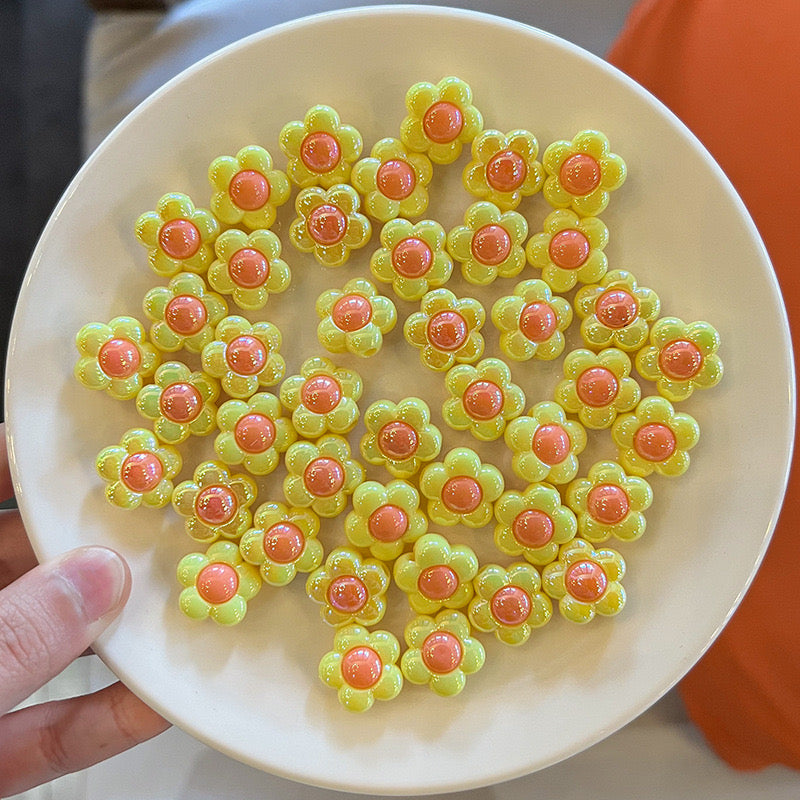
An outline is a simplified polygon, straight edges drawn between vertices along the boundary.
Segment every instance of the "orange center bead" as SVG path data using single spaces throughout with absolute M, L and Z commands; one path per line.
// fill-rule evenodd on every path
M 178 295 L 171 299 L 166 307 L 164 317 L 166 325 L 175 333 L 181 336 L 192 336 L 200 332 L 207 322 L 207 311 L 205 305 L 199 298 L 189 295 Z
M 261 173 L 255 170 L 242 170 L 232 177 L 229 187 L 229 195 L 234 204 L 239 208 L 245 211 L 254 211 L 260 209 L 268 202 L 271 192 L 271 187 L 266 177 Z
M 578 377 L 576 384 L 577 394 L 582 403 L 593 408 L 599 408 L 609 405 L 617 396 L 619 389 L 619 382 L 615 375 L 607 368 L 598 366 L 587 369 Z
M 120 473 L 121 482 L 131 491 L 142 494 L 150 491 L 156 488 L 162 479 L 163 475 L 163 464 L 155 454 L 147 452 L 137 452 L 126 457 L 121 466 Z
M 276 436 L 275 426 L 271 419 L 262 414 L 252 413 L 244 416 L 236 423 L 234 431 L 234 438 L 240 449 L 249 454 L 256 454 L 265 452 L 274 444 Z
M 195 514 L 202 522 L 210 526 L 220 526 L 229 523 L 236 515 L 238 511 L 238 501 L 235 494 L 229 487 L 221 485 L 211 485 L 200 491 L 195 500 Z
M 270 267 L 268 260 L 261 252 L 252 248 L 242 248 L 231 256 L 228 265 L 228 274 L 234 284 L 245 289 L 252 289 L 262 286 L 269 277 Z
M 373 312 L 371 303 L 366 297 L 356 294 L 348 294 L 336 301 L 331 313 L 332 319 L 337 328 L 345 332 L 354 332 L 363 328 L 371 321 Z
M 159 399 L 159 409 L 164 418 L 175 423 L 184 424 L 190 423 L 200 415 L 203 407 L 203 402 L 201 394 L 195 387 L 188 383 L 178 382 L 168 386 L 163 390 Z
M 511 627 L 523 624 L 530 616 L 532 609 L 532 601 L 530 595 L 523 588 L 516 586 L 507 586 L 498 590 L 491 598 L 490 605 L 492 615 L 500 624 Z
M 238 375 L 247 376 L 257 375 L 266 366 L 268 353 L 265 345 L 255 336 L 245 334 L 236 337 L 228 343 L 225 353 L 225 359 L 230 369 Z
M 571 444 L 568 434 L 559 424 L 547 424 L 538 427 L 534 435 L 532 445 L 533 452 L 545 465 L 552 466 L 563 462 L 569 453 Z
M 399 242 L 392 251 L 391 255 L 392 265 L 397 274 L 408 279 L 416 279 L 425 275 L 431 268 L 433 261 L 433 256 L 430 246 L 421 239 L 414 237 L 408 237 Z
M 447 565 L 439 564 L 427 568 L 421 571 L 417 583 L 418 590 L 423 597 L 435 601 L 444 601 L 452 597 L 458 588 L 459 580 L 454 570 Z
M 536 509 L 528 509 L 517 515 L 513 522 L 512 527 L 513 534 L 518 543 L 525 547 L 538 548 L 545 546 L 551 541 L 554 531 L 554 525 L 552 520 L 546 513 Z
M 239 584 L 239 577 L 234 567 L 225 563 L 215 562 L 203 567 L 196 579 L 196 588 L 201 598 L 212 605 L 219 605 L 232 599 L 236 594 Z
M 466 476 L 457 476 L 447 480 L 442 489 L 442 501 L 446 508 L 455 514 L 468 514 L 474 512 L 481 504 L 483 497 L 483 492 L 479 483 L 473 478 Z
M 414 170 L 406 161 L 395 159 L 384 162 L 378 169 L 376 177 L 377 189 L 390 200 L 401 201 L 412 195 L 416 185 L 416 175 Z
M 492 157 L 487 164 L 485 173 L 487 182 L 491 188 L 499 192 L 512 192 L 520 188 L 526 179 L 528 172 L 527 164 L 521 155 L 511 150 L 505 150 Z
M 695 344 L 687 340 L 680 339 L 674 340 L 663 347 L 659 354 L 659 366 L 663 374 L 673 380 L 688 380 L 695 377 L 699 372 L 703 364 L 703 357 L 701 352 Z
M 380 542 L 389 543 L 397 541 L 403 537 L 408 529 L 409 523 L 407 513 L 401 508 L 391 504 L 386 504 L 375 510 L 368 518 L 368 529 L 372 537 Z
M 301 389 L 301 403 L 310 411 L 317 414 L 326 414 L 333 410 L 340 402 L 342 395 L 341 386 L 333 377 L 326 375 L 316 375 L 306 380 Z
M 341 667 L 342 678 L 347 685 L 357 690 L 366 690 L 375 686 L 380 679 L 383 669 L 383 665 L 379 654 L 371 648 L 365 645 L 360 645 L 350 649 L 342 656 Z
M 132 342 L 126 339 L 114 338 L 103 344 L 98 353 L 98 361 L 100 368 L 104 374 L 111 378 L 120 379 L 128 378 L 137 373 L 141 363 L 141 356 L 138 347 Z
M 364 608 L 369 598 L 367 588 L 359 578 L 353 575 L 343 575 L 333 579 L 327 589 L 327 601 L 335 610 L 345 614 L 356 614 Z
M 465 391 L 463 397 L 463 403 L 466 413 L 472 418 L 479 421 L 488 421 L 495 418 L 502 410 L 504 402 L 504 395 L 502 389 L 492 381 L 480 380 L 472 383 Z
M 458 637 L 446 631 L 435 631 L 426 637 L 421 648 L 421 654 L 423 662 L 430 672 L 437 674 L 448 674 L 459 667 L 463 658 L 463 647 Z
M 598 319 L 603 325 L 614 330 L 623 328 L 631 324 L 637 317 L 639 308 L 636 298 L 626 290 L 619 288 L 610 288 L 597 299 L 595 306 L 595 312 Z
M 551 239 L 548 250 L 550 259 L 557 267 L 568 270 L 577 269 L 585 263 L 590 253 L 590 243 L 588 239 L 581 231 L 574 229 L 565 229 L 555 234 Z
M 557 317 L 551 306 L 543 302 L 534 302 L 525 306 L 520 314 L 519 326 L 520 330 L 527 339 L 535 344 L 539 344 L 548 340 L 556 331 L 558 322 Z
M 419 444 L 418 434 L 410 424 L 402 421 L 394 421 L 386 424 L 379 431 L 377 440 L 378 448 L 385 457 L 394 461 L 402 461 L 412 457 L 417 451 Z
M 347 217 L 339 208 L 331 204 L 321 204 L 314 208 L 309 215 L 307 221 L 307 229 L 310 237 L 319 246 L 328 247 L 339 243 L 345 236 L 348 225 Z
M 159 232 L 159 245 L 166 255 L 177 260 L 189 259 L 197 253 L 202 243 L 200 231 L 191 221 L 184 219 L 177 219 L 164 223 Z
M 331 497 L 341 490 L 345 481 L 345 473 L 341 464 L 335 459 L 328 457 L 318 457 L 310 462 L 306 468 L 303 476 L 304 484 L 309 493 L 315 497 L 324 498 Z
M 503 263 L 510 255 L 512 244 L 511 236 L 501 225 L 491 224 L 482 227 L 474 233 L 471 244 L 471 251 L 474 258 L 480 263 L 487 266 L 496 266 Z
M 674 433 L 668 426 L 658 423 L 650 423 L 639 428 L 634 435 L 633 446 L 637 454 L 649 462 L 662 462 L 672 456 L 676 449 L 677 445 Z
M 600 565 L 593 561 L 583 560 L 570 565 L 565 572 L 565 586 L 567 591 L 572 597 L 581 602 L 588 603 L 596 602 L 601 599 L 608 586 L 608 577 Z
M 439 144 L 447 144 L 457 139 L 463 129 L 464 122 L 462 113 L 458 106 L 447 101 L 440 101 L 431 105 L 424 114 L 422 122 L 424 133 L 432 142 Z
M 280 522 L 273 525 L 264 533 L 263 542 L 264 551 L 271 560 L 279 564 L 287 564 L 296 560 L 303 552 L 305 545 L 305 538 L 300 528 L 290 522 Z
M 341 150 L 338 140 L 328 132 L 314 132 L 308 134 L 303 140 L 300 147 L 300 159 L 309 171 L 319 174 L 328 173 L 337 166 L 341 158 Z
M 609 525 L 614 525 L 620 522 L 626 517 L 630 510 L 629 499 L 623 488 L 614 484 L 601 484 L 591 489 L 587 498 L 587 511 L 591 517 L 602 524 Z
M 460 349 L 468 339 L 469 329 L 466 321 L 458 312 L 451 310 L 444 310 L 434 314 L 429 320 L 427 328 L 427 338 L 431 345 L 437 349 L 444 351 L 454 351 Z
M 562 187 L 569 193 L 576 196 L 586 196 L 599 186 L 601 178 L 601 169 L 597 161 L 590 154 L 576 153 L 569 157 L 563 162 L 559 172 L 559 177 Z

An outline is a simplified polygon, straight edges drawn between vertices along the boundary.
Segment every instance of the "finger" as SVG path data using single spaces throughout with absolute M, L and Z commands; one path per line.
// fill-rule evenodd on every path
M 138 699 L 119 682 L 93 694 L 24 708 L 0 718 L 0 751 L 4 755 L 0 764 L 0 796 L 4 797 L 18 793 L 66 774 L 80 770 L 118 754 L 160 733 L 170 726 L 167 722 Z
M 5 713 L 59 672 L 87 648 L 117 614 L 127 599 L 130 589 L 130 573 L 123 559 L 112 550 L 102 547 L 84 547 L 69 552 L 56 560 L 36 567 L 0 592 L 0 714 Z
M 0 589 L 4 588 L 37 565 L 37 560 L 23 525 L 19 512 L 15 510 L 0 511 Z
M 0 503 L 13 497 L 13 485 L 11 477 L 6 443 L 5 430 L 5 422 L 0 423 Z

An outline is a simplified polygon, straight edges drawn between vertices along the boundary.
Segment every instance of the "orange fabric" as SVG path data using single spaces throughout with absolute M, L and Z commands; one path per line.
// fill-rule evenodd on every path
M 683 120 L 711 152 L 736 187 L 759 228 L 777 272 L 787 306 L 795 352 L 800 353 L 800 93 L 800 2 L 796 0 L 645 0 L 635 7 L 607 58 L 655 94 Z M 798 561 L 800 502 L 800 451 L 797 447 L 784 510 L 761 569 L 738 611 L 706 655 L 682 682 L 680 689 L 689 713 L 718 754 L 737 769 L 757 769 L 778 762 L 800 770 L 800 595 L 796 580 L 785 583 Z

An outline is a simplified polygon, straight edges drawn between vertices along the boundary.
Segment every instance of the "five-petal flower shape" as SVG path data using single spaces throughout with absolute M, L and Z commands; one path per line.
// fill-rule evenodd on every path
M 439 164 L 450 164 L 458 158 L 465 143 L 470 143 L 483 127 L 482 113 L 472 104 L 472 92 L 470 86 L 460 78 L 450 76 L 444 78 L 436 84 L 425 82 L 414 84 L 408 91 L 405 99 L 408 114 L 401 123 L 401 140 L 412 151 L 426 153 L 432 162 Z
M 494 564 L 485 565 L 474 579 L 475 596 L 469 605 L 468 616 L 473 626 L 481 632 L 493 632 L 499 641 L 511 645 L 520 645 L 529 640 L 533 628 L 540 628 L 548 622 L 552 615 L 552 601 L 541 590 L 541 578 L 536 568 L 526 563 L 516 563 L 507 568 Z
M 252 517 L 250 507 L 256 498 L 257 486 L 251 478 L 242 474 L 232 474 L 224 464 L 214 461 L 206 461 L 198 465 L 193 474 L 193 479 L 182 482 L 175 487 L 172 497 L 172 506 L 185 520 L 185 528 L 188 535 L 198 542 L 212 542 L 220 538 L 238 540 L 250 526 Z
M 441 450 L 442 438 L 440 430 L 431 423 L 430 410 L 427 404 L 419 398 L 407 397 L 396 404 L 387 400 L 379 400 L 369 406 L 364 415 L 366 433 L 360 443 L 361 454 L 368 463 L 375 465 L 383 465 L 391 475 L 400 478 L 409 478 L 417 472 L 422 464 L 435 458 Z
M 564 297 L 554 296 L 546 282 L 536 279 L 519 282 L 515 287 L 513 294 L 498 298 L 492 307 L 491 318 L 494 325 L 500 332 L 499 347 L 508 357 L 516 361 L 523 361 L 535 358 L 542 360 L 553 360 L 563 352 L 566 342 L 564 333 L 570 325 L 573 315 L 572 306 Z
M 502 211 L 491 202 L 481 201 L 468 207 L 464 215 L 464 224 L 454 227 L 447 235 L 447 249 L 451 256 L 461 264 L 462 275 L 470 284 L 482 286 L 490 284 L 498 277 L 508 278 L 517 276 L 527 263 L 523 244 L 528 232 L 528 224 L 524 217 L 516 211 Z
M 347 282 L 341 290 L 331 289 L 325 291 L 317 298 L 316 309 L 320 321 L 317 331 L 318 340 L 329 352 L 336 353 L 348 352 L 363 357 L 370 357 L 378 353 L 383 343 L 383 336 L 394 328 L 397 320 L 397 313 L 393 302 L 386 296 L 379 294 L 371 282 L 362 278 L 356 278 Z
M 363 145 L 361 134 L 353 126 L 341 123 L 338 113 L 331 107 L 324 105 L 315 105 L 307 111 L 303 121 L 293 121 L 286 124 L 280 132 L 279 143 L 288 160 L 287 173 L 292 182 L 302 188 L 318 185 L 326 189 L 338 184 L 344 184 L 348 181 L 353 163 L 359 158 Z
M 184 587 L 179 597 L 179 605 L 184 614 L 193 619 L 200 620 L 210 618 L 221 625 L 232 625 L 240 623 L 247 612 L 247 602 L 257 594 L 261 587 L 261 581 L 257 569 L 243 560 L 236 544 L 228 541 L 220 541 L 212 544 L 205 553 L 193 552 L 183 557 L 177 567 L 177 578 Z
M 462 691 L 466 682 L 466 677 L 479 671 L 485 662 L 485 650 L 479 640 L 471 635 L 471 627 L 468 619 L 461 611 L 444 609 L 434 617 L 426 615 L 419 616 L 406 625 L 404 636 L 408 647 L 401 659 L 401 669 L 405 677 L 410 683 L 428 686 L 436 694 L 442 696 L 454 696 Z
M 320 612 L 323 622 L 336 627 L 353 623 L 371 627 L 381 621 L 386 611 L 386 591 L 390 583 L 390 575 L 382 561 L 371 558 L 363 559 L 357 550 L 347 547 L 337 547 L 329 553 L 324 564 L 310 574 L 306 582 L 306 592 L 310 599 L 320 605 Z
M 612 437 L 619 450 L 619 462 L 632 475 L 646 477 L 655 471 L 659 474 L 672 477 L 684 474 L 690 465 L 689 450 L 698 442 L 700 434 L 699 425 L 693 417 L 685 413 L 676 412 L 668 399 L 658 396 L 649 396 L 640 401 L 633 413 L 619 415 L 612 428 Z
M 202 277 L 193 273 L 182 272 L 174 276 L 167 287 L 159 286 L 147 291 L 143 301 L 143 309 L 147 317 L 154 323 L 151 327 L 150 338 L 154 345 L 163 352 L 174 352 L 184 348 L 191 352 L 198 353 L 214 338 L 214 328 L 228 313 L 227 303 L 221 296 L 208 290 Z
M 542 271 L 542 278 L 554 292 L 566 293 L 578 283 L 595 283 L 604 276 L 608 268 L 608 260 L 604 250 L 608 242 L 609 234 L 607 227 L 598 217 L 580 217 L 570 210 L 560 209 L 550 213 L 544 220 L 542 231 L 531 236 L 526 246 L 526 257 L 531 266 Z
M 309 573 L 321 564 L 324 553 L 323 545 L 318 538 L 320 523 L 316 514 L 312 510 L 285 506 L 281 503 L 271 502 L 261 504 L 254 514 L 252 527 L 243 534 L 239 547 L 244 559 L 257 567 L 264 582 L 272 586 L 286 586 L 294 580 L 298 572 Z
M 142 416 L 153 421 L 155 433 L 163 442 L 174 445 L 185 441 L 190 435 L 201 436 L 209 435 L 215 428 L 217 408 L 214 402 L 219 394 L 219 383 L 201 371 L 192 371 L 183 362 L 171 361 L 160 365 L 154 374 L 154 383 L 145 385 L 136 395 L 136 408 Z
M 457 363 L 472 363 L 482 356 L 485 344 L 480 330 L 486 319 L 484 307 L 474 298 L 458 298 L 449 289 L 439 288 L 426 293 L 421 300 L 420 311 L 412 313 L 404 323 L 404 336 L 411 345 L 420 349 L 420 357 L 423 364 L 434 371 L 445 371 Z
M 280 455 L 297 439 L 297 433 L 288 420 L 282 416 L 282 407 L 277 397 L 269 393 L 257 393 L 247 400 L 228 400 L 220 406 L 217 413 L 217 422 L 220 432 L 214 443 L 215 452 L 223 463 L 232 466 L 241 464 L 253 475 L 268 475 L 278 466 Z
M 265 306 L 270 295 L 279 294 L 287 289 L 291 280 L 291 269 L 281 257 L 281 242 L 276 234 L 267 230 L 257 230 L 248 235 L 237 229 L 230 229 L 221 234 L 215 242 L 216 260 L 210 265 L 207 276 L 210 285 L 219 293 L 230 296 L 238 307 L 247 310 L 258 310 Z
M 346 439 L 336 435 L 329 434 L 322 437 L 315 443 L 299 441 L 290 446 L 285 455 L 285 462 L 288 473 L 283 484 L 284 494 L 288 503 L 302 508 L 311 507 L 320 517 L 334 517 L 344 510 L 348 497 L 364 479 L 364 468 L 351 457 L 350 447 Z
M 390 700 L 398 695 L 403 685 L 403 676 L 397 662 L 400 656 L 400 644 L 391 632 L 381 630 L 370 632 L 361 625 L 349 625 L 337 630 L 332 649 L 322 658 L 319 665 L 319 677 L 325 684 L 337 690 L 339 702 L 349 711 L 362 712 L 372 707 L 375 699 Z
M 290 195 L 290 183 L 285 173 L 273 167 L 273 159 L 268 151 L 257 145 L 250 145 L 241 149 L 235 156 L 219 156 L 209 165 L 208 178 L 214 190 L 211 200 L 211 209 L 219 220 L 226 225 L 241 225 L 250 230 L 270 228 L 275 221 L 277 208 L 286 203 Z
M 370 238 L 372 228 L 368 218 L 359 212 L 361 200 L 356 190 L 346 184 L 337 184 L 327 190 L 317 187 L 304 188 L 297 196 L 295 203 L 297 214 L 289 229 L 289 239 L 298 250 L 305 253 L 312 253 L 319 263 L 327 267 L 339 267 L 349 259 L 350 251 L 365 246 Z
M 558 490 L 549 484 L 536 483 L 528 486 L 524 492 L 508 491 L 503 493 L 496 503 L 494 512 L 497 523 L 494 533 L 494 543 L 502 553 L 516 558 L 521 555 L 530 563 L 541 566 L 557 559 L 559 547 L 573 539 L 577 532 L 577 520 L 572 510 L 563 504 Z
M 76 346 L 80 356 L 74 367 L 74 373 L 79 382 L 88 389 L 104 390 L 114 399 L 132 399 L 143 388 L 143 377 L 151 376 L 160 362 L 160 355 L 146 339 L 144 327 L 135 317 L 119 316 L 106 323 L 88 323 L 81 327 L 76 336 Z
M 723 364 L 717 352 L 720 344 L 719 334 L 709 323 L 702 321 L 687 323 L 676 317 L 664 317 L 654 324 L 650 333 L 650 344 L 639 351 L 635 359 L 637 369 L 644 379 L 655 382 L 658 392 L 672 402 L 679 402 L 691 396 L 695 388 L 709 388 L 719 383 L 723 374 Z
M 373 557 L 386 561 L 392 561 L 400 555 L 408 544 L 412 544 L 427 531 L 428 523 L 427 517 L 419 510 L 420 496 L 416 488 L 405 480 L 395 479 L 385 485 L 375 481 L 366 481 L 357 487 L 352 497 L 353 510 L 345 518 L 345 531 L 348 541 L 354 546 L 368 550 Z
M 584 286 L 577 292 L 574 301 L 576 314 L 582 320 L 580 328 L 586 346 L 597 349 L 614 346 L 626 351 L 639 350 L 647 340 L 651 323 L 657 318 L 660 311 L 660 301 L 654 290 L 638 286 L 634 276 L 625 270 L 614 270 L 606 273 L 599 284 Z
M 565 358 L 563 365 L 564 379 L 556 386 L 554 397 L 568 412 L 577 414 L 582 424 L 591 429 L 605 429 L 611 426 L 619 413 L 631 410 L 641 399 L 641 390 L 637 382 L 630 377 L 631 363 L 626 353 L 616 348 L 606 348 L 597 354 L 585 349 L 572 350 Z
M 416 217 L 421 215 L 428 206 L 428 186 L 433 174 L 431 161 L 424 154 L 409 152 L 402 142 L 394 138 L 384 138 L 373 146 L 370 157 L 362 159 L 353 166 L 350 183 L 364 196 L 364 210 L 380 223 L 399 217 Z
M 439 525 L 451 526 L 460 523 L 472 528 L 482 527 L 492 519 L 494 502 L 500 497 L 504 488 L 504 479 L 499 469 L 491 464 L 484 464 L 474 450 L 462 447 L 450 450 L 445 456 L 443 462 L 436 462 L 426 466 L 420 476 L 420 491 L 428 500 L 428 517 Z
M 405 553 L 395 561 L 393 572 L 395 583 L 407 596 L 412 610 L 419 614 L 432 614 L 444 607 L 452 609 L 466 607 L 473 595 L 473 579 L 478 572 L 479 562 L 473 550 L 465 545 L 451 545 L 442 535 L 427 532 L 414 543 L 413 553 Z
M 536 160 L 539 152 L 539 145 L 535 136 L 527 130 L 518 129 L 505 134 L 497 130 L 485 130 L 474 139 L 472 145 L 472 159 L 463 171 L 463 182 L 466 189 L 474 196 L 491 202 L 504 211 L 516 209 L 522 198 L 535 194 L 541 189 L 545 175 L 542 164 Z
M 594 464 L 589 470 L 587 478 L 578 478 L 568 485 L 566 495 L 566 503 L 576 514 L 578 525 L 578 537 L 593 543 L 603 543 L 613 536 L 622 541 L 634 541 L 642 536 L 646 528 L 646 520 L 643 512 L 652 505 L 653 495 L 651 487 L 643 478 L 628 475 L 620 465 L 612 461 L 602 461 Z
M 542 162 L 547 175 L 543 188 L 543 195 L 554 208 L 571 208 L 581 215 L 594 216 L 602 212 L 608 204 L 611 192 L 620 187 L 626 178 L 626 165 L 621 157 L 611 152 L 607 137 L 599 131 L 582 130 L 571 141 L 561 140 L 548 145 L 543 155 Z
M 204 273 L 213 259 L 213 244 L 219 232 L 219 223 L 210 211 L 196 207 L 187 195 L 180 193 L 170 193 L 161 197 L 155 210 L 142 214 L 137 221 L 135 233 L 139 242 L 148 249 L 149 264 L 155 273 L 163 277 L 170 277 L 181 271 Z
M 97 472 L 106 482 L 106 496 L 110 503 L 122 508 L 133 509 L 142 504 L 152 508 L 162 508 L 170 503 L 173 489 L 173 479 L 182 468 L 181 454 L 173 447 L 162 444 L 152 432 L 144 429 L 130 429 L 122 437 L 118 445 L 106 447 L 98 455 L 96 461 Z
M 529 483 L 546 481 L 552 484 L 566 484 L 576 476 L 579 465 L 577 457 L 585 448 L 587 441 L 586 431 L 580 423 L 567 419 L 564 409 L 557 403 L 550 401 L 543 401 L 532 407 L 527 415 L 519 417 L 511 422 L 505 432 L 505 440 L 512 453 L 512 468 L 518 476 Z
M 303 362 L 299 374 L 287 377 L 281 385 L 280 394 L 281 402 L 292 414 L 292 425 L 299 435 L 307 439 L 315 439 L 326 433 L 345 434 L 354 428 L 359 418 L 359 409 L 357 403 L 362 394 L 363 382 L 355 371 L 335 366 L 329 359 L 322 357 L 312 357 Z
M 475 438 L 484 441 L 492 441 L 502 436 L 509 421 L 522 414 L 526 401 L 525 394 L 517 384 L 513 383 L 510 369 L 502 360 L 487 357 L 476 365 L 464 364 L 455 366 L 449 370 L 445 378 L 445 384 L 450 396 L 443 404 L 442 415 L 446 423 L 455 430 L 469 430 Z
M 375 278 L 384 283 L 391 283 L 395 292 L 401 299 L 409 301 L 419 300 L 431 289 L 440 287 L 448 281 L 452 273 L 453 263 L 445 248 L 447 234 L 437 221 L 426 219 L 413 224 L 402 217 L 387 222 L 383 227 L 380 236 L 381 247 L 373 253 L 370 262 L 370 269 Z
M 626 566 L 621 554 L 609 549 L 596 550 L 585 540 L 575 539 L 561 548 L 558 561 L 545 566 L 542 575 L 543 590 L 552 598 L 558 601 L 560 613 L 567 619 L 580 624 L 590 622 L 596 615 L 613 616 L 621 611 L 626 601 L 626 593 L 620 581 L 625 573 Z
M 275 385 L 283 378 L 285 371 L 285 361 L 278 351 L 282 343 L 282 337 L 278 328 L 270 322 L 251 323 L 243 317 L 234 315 L 226 317 L 216 326 L 214 339 L 202 349 L 202 368 L 212 377 L 220 379 L 224 391 L 233 398 L 244 399 L 251 397 L 259 388 Z

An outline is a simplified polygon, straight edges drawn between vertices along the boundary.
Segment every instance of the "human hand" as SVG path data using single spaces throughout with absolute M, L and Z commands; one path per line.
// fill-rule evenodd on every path
M 119 613 L 129 597 L 131 576 L 125 561 L 115 552 L 103 547 L 81 547 L 45 564 L 38 565 L 17 510 L 1 510 L 0 515 L 0 797 L 9 796 L 68 773 L 78 771 L 117 754 L 163 731 L 169 725 L 118 682 L 92 694 L 9 711 L 81 655 Z M 13 492 L 5 446 L 5 427 L 0 423 L 0 499 L 10 498 Z

